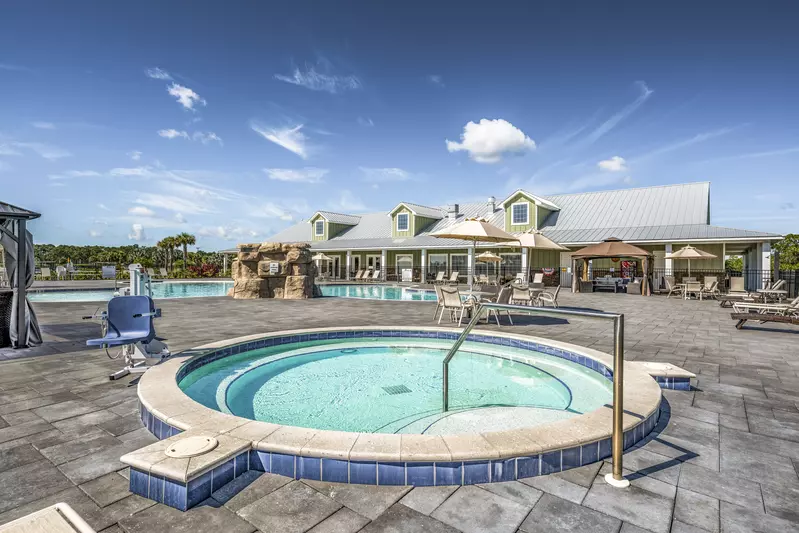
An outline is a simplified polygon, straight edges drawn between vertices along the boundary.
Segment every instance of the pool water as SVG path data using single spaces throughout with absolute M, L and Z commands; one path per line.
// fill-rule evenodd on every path
M 228 290 L 233 287 L 233 282 L 219 281 L 211 282 L 159 282 L 153 283 L 152 290 L 154 299 L 187 298 L 217 296 L 225 296 Z M 107 290 L 47 291 L 27 293 L 29 300 L 33 302 L 78 302 L 109 301 L 113 296 L 114 290 Z
M 261 349 L 226 357 L 202 366 L 186 375 L 179 384 L 186 394 L 207 407 L 238 416 L 285 425 L 356 432 L 445 434 L 478 431 L 495 431 L 538 424 L 571 417 L 611 403 L 611 382 L 598 373 L 575 363 L 538 352 L 471 342 L 465 343 L 450 364 L 450 411 L 442 413 L 442 362 L 453 341 L 446 340 L 401 338 L 383 339 L 365 338 L 315 341 Z
M 399 300 L 436 301 L 435 291 L 405 287 L 399 287 L 380 285 L 319 285 L 323 296 L 386 300 Z

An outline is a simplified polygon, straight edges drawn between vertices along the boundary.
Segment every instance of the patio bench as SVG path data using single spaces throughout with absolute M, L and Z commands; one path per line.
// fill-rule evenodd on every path
M 619 290 L 619 283 L 617 279 L 613 278 L 597 278 L 593 280 L 594 286 L 594 291 L 601 290 L 612 290 L 616 294 Z
M 762 323 L 771 322 L 783 323 L 795 325 L 799 325 L 799 316 L 790 316 L 769 314 L 747 313 L 731 313 L 731 318 L 738 321 L 735 325 L 736 329 L 742 329 L 747 320 L 756 320 Z

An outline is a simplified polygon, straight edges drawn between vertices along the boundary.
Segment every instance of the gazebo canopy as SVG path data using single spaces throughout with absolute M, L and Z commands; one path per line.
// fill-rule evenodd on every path
M 624 242 L 616 238 L 609 238 L 598 244 L 588 246 L 577 251 L 572 254 L 572 258 L 577 259 L 606 258 L 621 257 L 651 257 L 652 253 L 630 244 Z
M 0 201 L 0 222 L 4 219 L 22 219 L 29 220 L 39 218 L 41 215 L 35 212 L 6 203 Z

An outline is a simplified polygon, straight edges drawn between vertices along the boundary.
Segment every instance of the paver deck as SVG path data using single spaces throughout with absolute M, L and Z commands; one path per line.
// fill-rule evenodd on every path
M 602 479 L 609 465 L 592 465 L 545 477 L 490 486 L 450 487 L 355 487 L 324 483 L 296 481 L 270 474 L 250 474 L 234 481 L 247 487 L 236 494 L 223 487 L 204 503 L 185 514 L 127 492 L 127 472 L 118 457 L 155 441 L 138 422 L 134 376 L 110 383 L 106 375 L 121 366 L 99 350 L 86 350 L 85 340 L 100 333 L 97 324 L 80 320 L 102 304 L 85 303 L 35 303 L 47 344 L 25 351 L 0 350 L 0 524 L 60 501 L 66 501 L 98 531 L 272 531 L 355 532 L 404 531 L 547 531 L 671 532 L 688 531 L 799 531 L 799 329 L 776 325 L 752 326 L 737 332 L 728 312 L 715 303 L 607 294 L 563 294 L 559 296 L 562 305 L 625 313 L 625 352 L 628 359 L 673 363 L 698 374 L 696 391 L 666 391 L 660 427 L 644 443 L 625 454 L 625 472 L 633 484 L 628 490 L 610 489 Z M 165 315 L 156 326 L 173 351 L 236 336 L 303 327 L 393 325 L 432 325 L 434 303 L 327 299 L 303 301 L 233 300 L 224 297 L 158 301 Z M 610 325 L 590 321 L 518 316 L 502 331 L 543 336 L 609 352 L 612 344 Z

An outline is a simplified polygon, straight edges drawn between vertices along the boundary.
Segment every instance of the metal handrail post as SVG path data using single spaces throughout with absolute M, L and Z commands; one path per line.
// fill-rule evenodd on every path
M 443 412 L 448 411 L 449 373 L 449 363 L 465 341 L 468 335 L 481 318 L 482 313 L 491 310 L 500 310 L 522 312 L 532 314 L 579 317 L 612 320 L 614 329 L 613 344 L 613 422 L 611 443 L 613 464 L 612 473 L 605 475 L 605 481 L 613 487 L 629 487 L 629 481 L 623 477 L 623 411 L 624 315 L 618 314 L 555 308 L 549 309 L 515 305 L 491 303 L 485 303 L 477 306 L 471 319 L 448 352 L 443 362 Z

